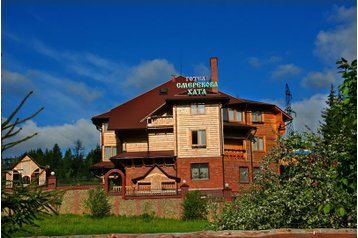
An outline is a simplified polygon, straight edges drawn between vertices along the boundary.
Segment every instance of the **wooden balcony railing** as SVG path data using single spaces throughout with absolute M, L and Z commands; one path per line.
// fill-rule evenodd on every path
M 244 159 L 245 157 L 246 150 L 227 149 L 224 149 L 224 154 L 225 158 L 236 159 Z
M 147 118 L 147 126 L 148 128 L 159 127 L 169 127 L 173 126 L 173 116 L 171 115 L 167 115 L 169 116 L 152 116 Z
M 177 195 L 177 192 L 176 185 L 165 185 L 160 188 L 156 189 L 154 189 L 150 186 L 152 185 L 141 185 L 137 187 L 135 186 L 125 186 L 126 192 L 125 190 L 125 195 L 128 196 L 148 196 L 173 195 Z

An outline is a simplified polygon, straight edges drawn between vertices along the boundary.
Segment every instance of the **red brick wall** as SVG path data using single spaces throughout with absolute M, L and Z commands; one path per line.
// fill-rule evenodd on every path
M 178 185 L 181 185 L 184 179 L 186 182 L 190 187 L 190 189 L 197 188 L 205 189 L 218 188 L 223 189 L 223 176 L 222 157 L 207 157 L 205 158 L 178 158 L 177 161 L 178 173 L 178 177 L 181 178 L 181 183 Z M 208 163 L 209 167 L 209 180 L 193 180 L 191 177 L 191 164 L 195 163 Z
M 225 158 L 224 161 L 224 167 L 225 183 L 228 183 L 233 192 L 240 192 L 240 189 L 249 187 L 251 182 L 252 182 L 252 174 L 253 170 L 252 169 L 251 162 L 248 160 L 241 160 L 233 158 Z M 249 183 L 240 183 L 240 170 L 239 172 L 240 167 L 247 167 L 249 172 L 248 177 L 249 175 Z M 252 167 L 260 167 L 260 162 L 258 161 L 253 161 L 252 165 L 254 166 Z

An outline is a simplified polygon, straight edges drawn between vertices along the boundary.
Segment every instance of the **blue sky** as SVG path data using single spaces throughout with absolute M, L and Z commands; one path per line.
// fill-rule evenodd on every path
M 63 148 L 73 147 L 74 140 L 81 139 L 88 151 L 99 143 L 99 133 L 91 123 L 90 117 L 106 111 L 155 86 L 168 80 L 172 74 L 188 76 L 209 75 L 209 58 L 216 55 L 219 60 L 219 88 L 224 92 L 247 99 L 273 103 L 285 108 L 285 82 L 289 84 L 293 97 L 292 107 L 297 113 L 295 128 L 301 130 L 307 125 L 315 130 L 319 124 L 320 116 L 331 83 L 338 85 L 341 81 L 334 62 L 341 56 L 351 60 L 357 56 L 357 20 L 356 1 L 329 0 L 325 1 L 251 1 L 197 1 L 193 3 L 186 1 L 153 1 L 149 4 L 144 1 L 66 1 L 2 0 L 1 24 L 2 74 L 2 118 L 6 117 L 21 100 L 30 89 L 35 92 L 18 115 L 23 118 L 42 106 L 46 109 L 32 120 L 23 125 L 23 133 L 39 132 L 37 137 L 6 152 L 3 156 L 20 154 L 31 148 L 51 148 L 55 142 Z

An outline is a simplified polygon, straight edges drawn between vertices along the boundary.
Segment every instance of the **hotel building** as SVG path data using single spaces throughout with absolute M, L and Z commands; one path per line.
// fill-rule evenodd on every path
M 218 73 L 218 59 L 214 57 L 210 59 L 211 77 L 188 77 L 178 76 L 104 113 L 92 118 L 92 122 L 101 131 L 100 138 L 102 149 L 102 162 L 92 166 L 92 171 L 99 176 L 103 176 L 106 192 L 116 191 L 126 195 L 176 194 L 181 185 L 186 184 L 193 190 L 201 190 L 212 194 L 219 193 L 226 187 L 231 188 L 233 192 L 239 193 L 241 188 L 249 185 L 254 179 L 254 174 L 259 171 L 264 155 L 268 153 L 275 144 L 277 138 L 285 133 L 285 123 L 293 119 L 276 105 L 233 97 L 219 90 Z

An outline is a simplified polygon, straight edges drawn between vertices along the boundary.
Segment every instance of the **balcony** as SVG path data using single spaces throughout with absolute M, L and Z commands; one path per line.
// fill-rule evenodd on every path
M 235 159 L 244 160 L 245 158 L 245 156 L 246 150 L 229 149 L 225 149 L 224 152 L 224 157 L 228 159 Z
M 152 116 L 147 118 L 147 128 L 172 128 L 174 124 L 173 121 L 173 117 L 172 115 L 168 115 L 166 116 Z

